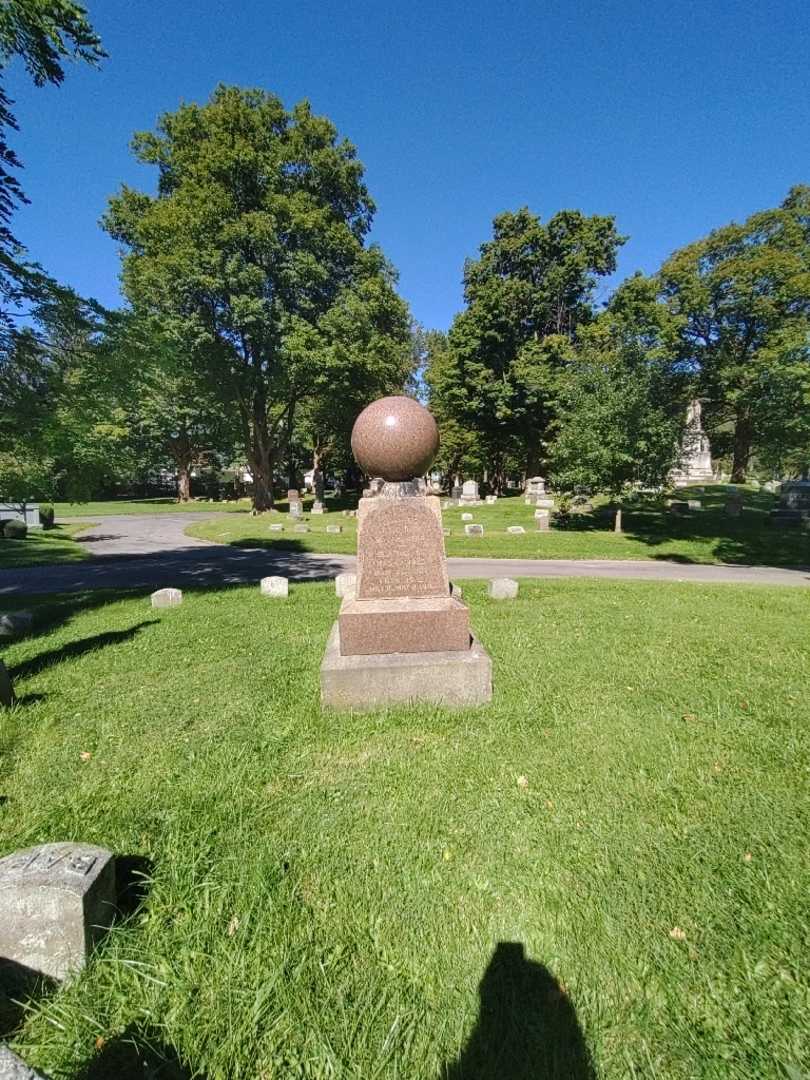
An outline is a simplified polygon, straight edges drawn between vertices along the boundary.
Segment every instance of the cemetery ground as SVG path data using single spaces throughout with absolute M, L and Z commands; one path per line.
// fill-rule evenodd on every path
M 22 566 L 31 566 L 55 564 L 80 560 L 89 556 L 84 548 L 74 540 L 75 535 L 91 523 L 87 525 L 73 524 L 59 524 L 50 529 L 30 529 L 27 536 L 23 539 L 0 538 L 0 569 L 9 569 Z
M 769 511 L 777 505 L 777 498 L 763 491 L 745 489 L 745 508 L 738 519 L 725 515 L 726 487 L 721 484 L 697 495 L 691 488 L 673 492 L 674 499 L 700 499 L 703 508 L 682 516 L 667 511 L 664 497 L 641 499 L 623 509 L 623 533 L 613 532 L 613 517 L 602 500 L 594 500 L 594 512 L 572 514 L 564 528 L 553 522 L 549 532 L 537 532 L 533 506 L 525 506 L 522 495 L 499 499 L 497 504 L 443 509 L 443 524 L 451 533 L 444 538 L 447 556 L 556 559 L 664 559 L 690 563 L 741 563 L 751 565 L 794 566 L 810 564 L 810 532 L 776 528 L 769 519 Z M 189 535 L 228 544 L 340 554 L 356 552 L 356 519 L 342 516 L 342 505 L 323 515 L 303 514 L 310 532 L 298 533 L 286 512 L 287 504 L 282 502 L 275 512 L 255 517 L 248 514 L 194 524 L 187 531 Z M 472 514 L 472 522 L 484 526 L 484 536 L 468 537 L 464 532 L 463 512 Z M 507 534 L 507 527 L 518 525 L 526 529 L 524 534 Z M 341 525 L 344 531 L 337 535 L 326 532 L 328 525 Z M 280 533 L 270 531 L 271 524 L 282 524 L 285 530 Z
M 793 1078 L 810 1072 L 806 883 L 810 597 L 801 589 L 525 579 L 514 602 L 490 602 L 483 582 L 463 582 L 475 629 L 494 658 L 493 705 L 454 712 L 430 705 L 340 716 L 318 708 L 318 665 L 338 604 L 331 584 L 293 584 L 288 601 L 263 600 L 256 587 L 187 592 L 181 607 L 155 612 L 145 594 L 91 593 L 18 602 L 37 613 L 34 633 L 2 650 L 21 702 L 0 714 L 0 851 L 63 838 L 101 844 L 145 869 L 141 901 L 114 927 L 75 982 L 32 995 L 24 1011 L 6 1002 L 4 1031 L 18 1052 L 53 1078 L 146 1075 L 236 1080 L 276 1077 L 530 1078 Z

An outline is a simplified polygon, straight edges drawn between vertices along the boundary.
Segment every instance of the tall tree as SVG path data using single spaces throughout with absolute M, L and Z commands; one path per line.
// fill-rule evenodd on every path
M 0 5 L 0 345 L 8 347 L 15 323 L 15 308 L 23 301 L 40 297 L 45 280 L 35 267 L 27 266 L 23 260 L 24 250 L 12 233 L 11 220 L 15 207 L 27 201 L 17 174 L 22 165 L 9 142 L 9 132 L 17 130 L 12 101 L 7 96 L 3 83 L 4 70 L 15 56 L 22 60 L 35 85 L 61 84 L 64 78 L 64 60 L 77 59 L 95 66 L 105 55 L 100 40 L 89 23 L 85 9 L 69 0 L 4 0 Z
M 794 187 L 780 207 L 756 213 L 741 224 L 729 224 L 675 253 L 663 266 L 659 276 L 661 292 L 673 314 L 680 320 L 680 356 L 693 369 L 705 406 L 706 421 L 716 449 L 729 449 L 732 459 L 732 481 L 742 483 L 754 452 L 769 453 L 776 428 L 774 402 L 800 401 L 810 375 L 810 186 Z
M 555 374 L 565 345 L 593 316 L 593 300 L 597 278 L 614 271 L 617 249 L 625 240 L 617 233 L 613 217 L 584 215 L 571 209 L 557 213 L 545 224 L 526 208 L 494 218 L 492 239 L 481 246 L 479 259 L 466 262 L 464 277 L 465 311 L 456 317 L 448 337 L 448 356 L 442 359 L 442 382 L 455 385 L 447 400 L 453 399 L 451 418 L 464 429 L 474 431 L 494 474 L 496 488 L 502 482 L 506 460 L 519 458 L 528 475 L 536 471 L 554 411 Z
M 137 135 L 132 146 L 139 161 L 159 168 L 158 192 L 154 197 L 126 187 L 111 200 L 104 227 L 124 245 L 123 279 L 125 291 L 135 308 L 159 316 L 228 399 L 237 403 L 245 452 L 253 475 L 254 508 L 261 511 L 272 506 L 273 463 L 297 407 L 311 392 L 318 373 L 310 353 L 299 346 L 361 283 L 386 274 L 380 251 L 364 246 L 374 209 L 354 147 L 339 136 L 329 120 L 314 115 L 306 101 L 287 111 L 277 97 L 262 91 L 219 86 L 207 105 L 188 104 L 160 119 L 157 132 Z
M 690 375 L 679 362 L 673 343 L 677 326 L 665 306 L 656 300 L 656 282 L 637 274 L 618 289 L 606 311 L 584 330 L 576 344 L 570 346 L 568 361 L 559 379 L 556 433 L 552 448 L 553 469 L 556 485 L 569 490 L 581 487 L 618 496 L 634 485 L 662 486 L 677 460 L 690 390 Z

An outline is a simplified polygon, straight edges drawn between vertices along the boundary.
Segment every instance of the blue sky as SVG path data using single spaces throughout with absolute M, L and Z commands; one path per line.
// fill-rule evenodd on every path
M 373 235 L 400 272 L 400 289 L 425 327 L 446 328 L 462 304 L 461 276 L 464 258 L 475 255 L 496 213 L 526 205 L 545 219 L 562 207 L 616 215 L 620 231 L 629 235 L 614 282 L 638 269 L 652 272 L 671 251 L 720 225 L 781 201 L 791 184 L 810 181 L 810 6 L 806 0 L 707 0 L 672 4 L 651 0 L 410 2 L 231 0 L 84 0 L 111 57 L 96 71 L 72 65 L 61 88 L 34 89 L 16 62 L 6 78 L 22 130 L 13 142 L 25 164 L 23 185 L 33 204 L 18 213 L 14 229 L 34 257 L 60 279 L 110 305 L 119 303 L 117 248 L 97 226 L 108 196 L 124 182 L 151 190 L 155 177 L 130 157 L 129 138 L 184 100 L 204 101 L 219 81 L 272 90 L 289 106 L 305 96 L 357 145 L 378 210 Z

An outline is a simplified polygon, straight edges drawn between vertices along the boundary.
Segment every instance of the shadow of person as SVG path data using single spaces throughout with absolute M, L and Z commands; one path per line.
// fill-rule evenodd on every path
M 457 1060 L 444 1067 L 440 1080 L 595 1080 L 596 1075 L 573 1007 L 560 983 L 545 966 L 526 958 L 524 946 L 516 942 L 501 942 L 496 947 L 479 986 L 480 1006 L 476 1026 Z

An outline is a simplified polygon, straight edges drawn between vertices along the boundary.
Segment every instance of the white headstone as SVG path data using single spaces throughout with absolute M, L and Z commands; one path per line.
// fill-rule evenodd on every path
M 342 526 L 333 524 L 331 524 L 326 526 L 326 533 L 331 534 L 338 534 L 342 533 Z
M 489 581 L 488 588 L 488 596 L 493 599 L 513 599 L 517 597 L 518 593 L 518 582 L 513 579 L 507 578 L 497 578 Z
M 151 606 L 154 608 L 163 608 L 180 605 L 183 599 L 183 595 L 181 590 L 174 588 L 166 588 L 155 591 L 151 595 Z
M 484 536 L 484 529 L 482 525 L 478 524 L 465 524 L 464 529 L 466 536 Z
M 523 526 L 515 525 L 513 526 L 507 526 L 507 533 L 515 535 L 525 534 L 525 529 Z
M 260 584 L 260 589 L 261 595 L 276 598 L 287 598 L 289 590 L 288 579 L 282 576 L 269 576 L 261 579 Z
M 466 512 L 461 514 L 461 521 L 473 521 L 473 516 L 470 512 Z
M 336 595 L 341 598 L 346 597 L 354 598 L 356 591 L 356 573 L 341 573 L 336 576 L 335 583 Z
M 283 532 L 284 528 L 283 524 L 279 523 L 274 523 L 269 526 L 269 530 L 273 532 Z

